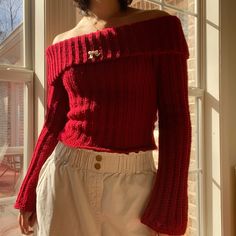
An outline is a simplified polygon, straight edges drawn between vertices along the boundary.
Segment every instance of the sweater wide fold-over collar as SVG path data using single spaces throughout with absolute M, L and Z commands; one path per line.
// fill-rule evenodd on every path
M 54 82 L 65 69 L 75 64 L 96 63 L 106 60 L 111 60 L 133 55 L 137 55 L 151 53 L 164 53 L 173 52 L 186 54 L 187 59 L 189 56 L 188 45 L 187 45 L 180 20 L 177 16 L 171 15 L 166 15 L 168 16 L 157 17 L 149 19 L 115 27 L 108 27 L 101 30 L 69 38 L 51 45 L 46 48 L 47 70 L 47 75 L 48 83 L 52 85 Z

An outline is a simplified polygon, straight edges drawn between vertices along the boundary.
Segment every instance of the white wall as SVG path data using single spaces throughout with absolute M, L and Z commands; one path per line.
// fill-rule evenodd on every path
M 220 72 L 221 76 L 220 81 L 220 123 L 221 143 L 220 141 L 221 149 L 221 164 L 222 170 L 221 174 L 222 184 L 222 205 L 223 227 L 223 236 L 236 236 L 236 185 L 234 167 L 236 164 L 236 96 L 236 29 L 235 31 L 236 23 L 236 0 L 221 0 L 220 14 L 221 13 L 220 19 L 221 25 L 221 38 L 220 42 L 221 46 L 221 65 Z

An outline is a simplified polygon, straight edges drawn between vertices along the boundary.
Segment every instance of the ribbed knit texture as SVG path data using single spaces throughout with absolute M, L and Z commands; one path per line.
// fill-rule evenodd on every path
M 187 225 L 188 213 L 188 206 L 187 185 L 190 156 L 191 136 L 191 126 L 188 99 L 188 89 L 187 60 L 189 56 L 188 47 L 183 32 L 181 22 L 176 16 L 167 15 L 116 27 L 111 27 L 67 39 L 49 46 L 46 50 L 47 66 L 47 107 L 44 125 L 37 141 L 28 170 L 22 184 L 15 203 L 14 208 L 30 211 L 36 211 L 36 189 L 39 173 L 42 166 L 53 151 L 59 140 L 69 146 L 102 151 L 124 153 L 158 149 L 159 153 L 158 170 L 154 184 L 143 213 L 140 217 L 141 222 L 152 228 L 157 232 L 172 235 L 180 235 L 185 233 Z M 159 133 L 158 147 L 156 144 L 153 133 L 156 121 L 158 121 Z M 100 55 L 89 58 L 89 50 L 98 50 Z

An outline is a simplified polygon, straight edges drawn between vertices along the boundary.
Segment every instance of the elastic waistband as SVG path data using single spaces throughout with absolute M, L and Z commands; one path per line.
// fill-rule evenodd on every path
M 153 151 L 151 150 L 135 152 L 123 153 L 119 153 L 103 152 L 87 149 L 71 147 L 66 145 L 60 141 L 59 142 L 54 150 L 55 154 L 55 159 L 61 163 L 65 165 L 69 164 L 70 165 L 77 168 L 82 169 L 92 170 L 96 172 L 102 172 L 100 173 L 109 172 L 119 172 L 134 173 L 146 171 L 151 171 L 156 172 L 156 168 L 153 157 Z

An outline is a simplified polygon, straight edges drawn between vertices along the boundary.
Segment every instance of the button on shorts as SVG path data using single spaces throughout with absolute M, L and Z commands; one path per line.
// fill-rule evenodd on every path
M 140 222 L 141 215 L 147 203 L 156 175 L 156 167 L 154 162 L 152 150 L 126 153 L 117 153 L 103 152 L 86 149 L 70 147 L 59 141 L 53 152 L 46 161 L 40 170 L 38 182 L 36 190 L 36 209 L 37 219 L 34 228 L 34 235 L 41 236 L 149 236 L 157 236 L 158 234 L 148 226 Z

